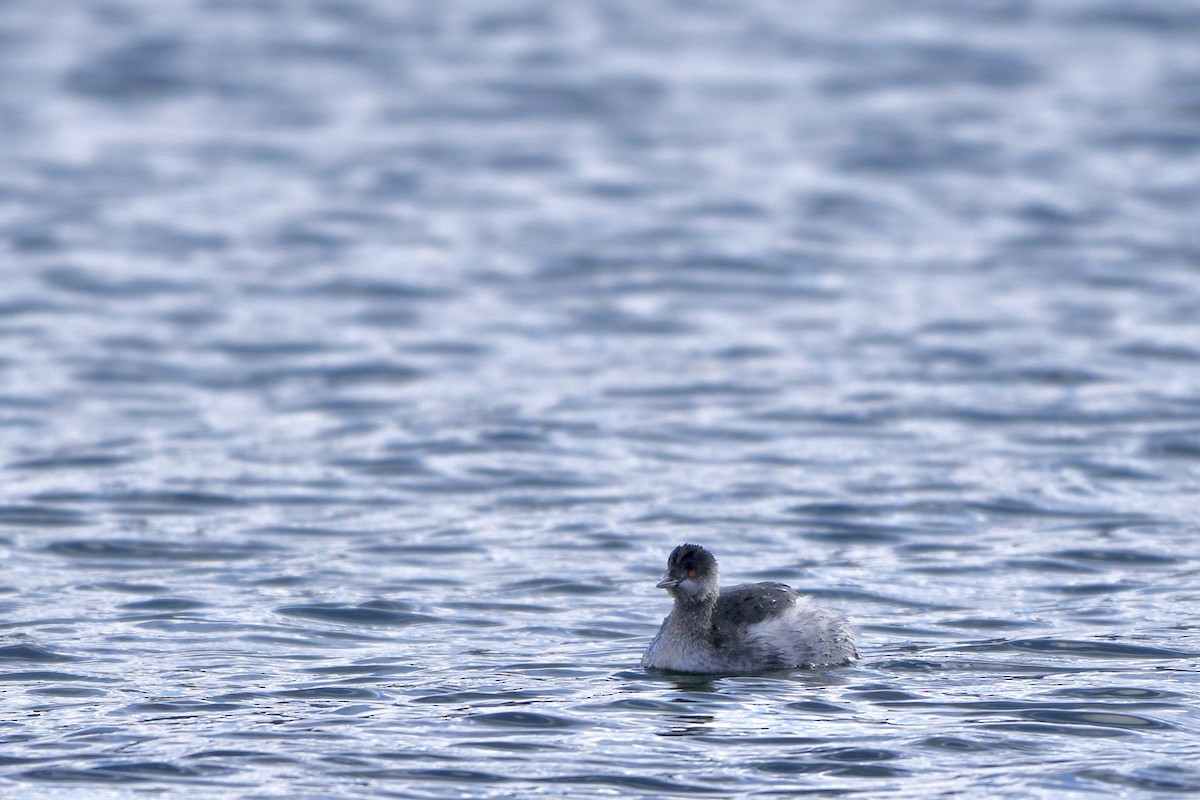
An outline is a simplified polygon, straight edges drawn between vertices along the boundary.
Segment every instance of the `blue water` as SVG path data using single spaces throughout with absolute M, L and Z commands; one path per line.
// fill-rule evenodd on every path
M 1184 0 L 699 2 L 71 0 L 2 0 L 0 29 L 0 797 L 384 798 L 773 796 L 1162 798 L 1200 792 L 1200 10 Z M 642 673 L 637 661 L 669 605 L 655 584 L 670 548 L 687 539 L 713 548 L 727 581 L 783 580 L 846 612 L 859 628 L 863 661 L 845 669 L 736 677 L 672 678 Z

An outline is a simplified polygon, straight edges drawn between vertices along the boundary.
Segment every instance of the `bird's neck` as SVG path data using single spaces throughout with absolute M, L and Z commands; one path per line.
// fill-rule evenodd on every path
M 702 600 L 697 600 L 680 597 L 675 597 L 673 612 L 670 616 L 670 624 L 682 632 L 699 637 L 705 637 L 711 629 L 713 613 L 716 605 L 716 594 Z

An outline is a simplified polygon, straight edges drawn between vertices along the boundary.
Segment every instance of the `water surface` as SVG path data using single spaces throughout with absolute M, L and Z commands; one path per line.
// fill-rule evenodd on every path
M 1187 2 L 844 2 L 803 8 L 777 2 L 227 2 L 61 1 L 51 17 L 33 0 L 0 1 L 0 795 L 342 798 L 792 796 L 1166 797 L 1200 792 L 1197 521 L 1200 517 L 1200 14 Z M 728 581 L 783 580 L 846 612 L 860 627 L 862 662 L 847 669 L 716 678 L 646 675 L 636 664 L 668 606 L 654 586 L 670 547 L 687 539 L 712 547 Z

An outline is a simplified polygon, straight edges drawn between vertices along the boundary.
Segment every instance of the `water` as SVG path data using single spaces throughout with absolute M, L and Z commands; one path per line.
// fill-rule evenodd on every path
M 0 2 L 0 695 L 0 796 L 411 798 L 547 796 L 1165 797 L 1200 792 L 1197 520 L 1200 512 L 1200 15 L 1190 2 L 783 3 L 750 2 L 105 2 Z M 668 605 L 654 585 L 671 547 L 689 539 L 713 548 L 728 580 L 786 580 L 858 623 L 864 660 L 851 668 L 742 677 L 666 678 L 635 666 Z

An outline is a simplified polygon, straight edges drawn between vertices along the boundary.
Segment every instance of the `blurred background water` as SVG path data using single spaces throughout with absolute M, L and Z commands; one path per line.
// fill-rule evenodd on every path
M 16 797 L 592 797 L 596 796 L 1133 797 L 1200 793 L 1197 604 L 1200 430 L 1200 8 L 1186 0 L 784 3 L 771 0 L 424 1 L 346 0 L 0 0 L 0 795 Z M 728 581 L 784 580 L 845 611 L 860 627 L 863 662 L 840 670 L 707 679 L 646 675 L 636 662 L 669 604 L 653 587 L 670 547 L 687 539 L 712 547 Z

